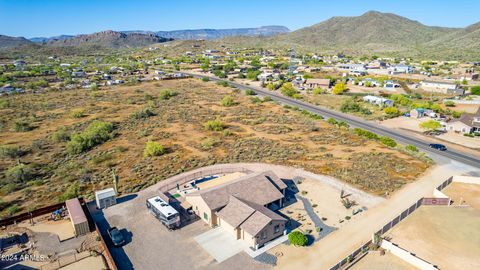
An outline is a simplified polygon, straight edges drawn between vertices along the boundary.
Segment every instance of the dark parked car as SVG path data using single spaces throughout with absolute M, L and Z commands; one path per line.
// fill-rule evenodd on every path
M 446 151 L 447 149 L 445 145 L 441 144 L 429 144 L 429 147 L 434 149 L 442 151 Z
M 125 244 L 125 240 L 121 232 L 116 227 L 112 227 L 107 230 L 107 232 L 113 244 L 113 245 L 117 247 L 122 245 Z

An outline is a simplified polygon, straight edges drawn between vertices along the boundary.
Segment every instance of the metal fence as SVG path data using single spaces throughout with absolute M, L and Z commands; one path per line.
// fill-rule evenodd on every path
M 118 269 L 114 260 L 103 238 L 97 225 L 95 223 L 95 228 L 97 233 L 99 237 L 104 251 L 102 254 L 104 257 L 108 266 L 108 269 L 111 270 L 116 270 Z
M 39 268 L 42 270 L 54 270 L 59 269 L 66 266 L 91 256 L 92 255 L 88 252 L 84 252 L 78 253 L 76 251 L 66 255 L 62 256 L 58 258 L 54 262 L 44 265 L 43 265 Z
M 421 198 L 401 213 L 386 224 L 379 230 L 375 234 L 381 236 L 401 221 L 411 214 L 422 205 L 450 205 L 450 198 Z M 362 252 L 368 252 L 368 246 L 372 243 L 372 239 L 357 249 L 349 255 L 334 266 L 329 269 L 332 270 L 337 270 L 342 268 L 340 267 L 346 266 L 352 262 L 356 256 Z M 451 177 L 445 181 L 437 187 L 438 190 L 442 190 L 452 182 L 453 177 Z

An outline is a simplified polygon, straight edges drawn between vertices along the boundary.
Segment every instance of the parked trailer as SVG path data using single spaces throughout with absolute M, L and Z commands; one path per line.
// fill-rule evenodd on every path
M 149 210 L 149 212 L 164 224 L 167 228 L 171 229 L 175 229 L 180 227 L 180 215 L 177 210 L 176 210 L 170 205 L 158 196 L 156 196 L 148 199 L 147 198 L 146 205 Z

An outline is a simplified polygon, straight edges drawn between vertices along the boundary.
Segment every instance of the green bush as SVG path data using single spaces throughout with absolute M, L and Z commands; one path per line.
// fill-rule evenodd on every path
M 236 105 L 237 105 L 237 101 L 236 103 L 234 99 L 232 96 L 228 95 L 226 96 L 224 96 L 221 101 L 221 105 L 225 107 L 230 107 Z
M 10 105 L 9 101 L 5 99 L 0 99 L 0 109 L 4 109 L 9 107 Z
M 148 157 L 159 156 L 165 154 L 166 152 L 165 148 L 159 143 L 158 142 L 150 141 L 148 142 L 147 142 L 143 153 L 144 157 Z
M 399 113 L 398 109 L 395 107 L 387 107 L 385 108 L 384 108 L 383 112 L 388 115 L 391 116 L 397 116 Z
M 67 141 L 70 139 L 70 135 L 66 130 L 65 128 L 60 128 L 52 134 L 52 140 L 57 143 Z
M 413 152 L 418 152 L 418 150 L 416 146 L 412 145 L 408 145 L 404 148 L 407 150 Z
M 448 101 L 446 101 L 444 102 L 445 106 L 450 107 L 455 107 L 455 102 L 454 102 L 450 100 Z
M 281 93 L 286 96 L 291 97 L 297 98 L 299 96 L 295 96 L 300 94 L 298 90 L 293 87 L 292 83 L 284 83 L 280 89 Z
M 225 81 L 218 81 L 216 84 L 224 87 L 228 87 L 229 85 L 229 83 Z
M 75 183 L 68 187 L 66 191 L 62 194 L 59 196 L 58 200 L 61 202 L 63 202 L 67 200 L 79 197 L 80 188 L 78 183 Z
M 298 231 L 293 231 L 288 234 L 288 239 L 291 244 L 295 246 L 304 246 L 307 244 L 308 240 L 306 236 L 302 232 Z
M 138 120 L 147 118 L 153 116 L 155 116 L 155 113 L 148 108 L 146 108 L 139 111 L 135 112 L 132 114 L 132 118 L 136 119 Z
M 164 89 L 160 91 L 159 98 L 162 100 L 167 100 L 177 95 L 178 94 L 174 91 L 172 91 L 165 89 Z
M 12 216 L 17 213 L 20 209 L 18 205 L 16 204 L 15 204 L 11 205 L 11 206 L 6 209 L 8 210 L 6 210 L 8 215 L 11 216 Z
M 202 79 L 200 79 L 204 82 L 206 82 L 210 81 L 209 77 L 202 77 Z
M 34 176 L 34 171 L 32 167 L 28 165 L 22 164 L 20 164 L 9 168 L 5 173 L 6 177 L 10 180 L 15 183 L 23 183 L 32 180 Z
M 331 117 L 329 118 L 328 118 L 327 122 L 330 124 L 334 125 L 338 124 L 338 121 L 335 119 Z
M 480 95 L 480 86 L 472 86 L 470 89 L 472 95 Z
M 70 141 L 67 145 L 67 152 L 70 154 L 78 154 L 83 152 L 89 150 L 95 146 L 103 143 L 113 137 L 112 133 L 114 129 L 113 124 L 109 122 L 99 121 L 93 121 L 81 134 L 75 134 L 72 136 Z
M 20 121 L 15 122 L 15 126 L 14 128 L 16 132 L 25 132 L 33 130 L 34 128 L 30 123 L 24 120 L 20 120 Z
M 376 134 L 369 131 L 358 128 L 354 128 L 354 130 L 353 130 L 355 134 L 366 138 L 369 139 L 379 140 L 379 136 Z
M 18 146 L 14 146 L 2 145 L 4 146 L 0 146 L 0 155 L 1 157 L 12 158 L 17 158 L 23 155 L 24 153 Z
M 85 116 L 85 115 L 83 110 L 75 110 L 71 112 L 71 116 L 74 118 L 81 118 Z
M 218 119 L 214 120 L 211 120 L 207 122 L 204 124 L 204 128 L 207 130 L 216 131 L 221 131 L 225 128 L 225 124 L 221 121 Z
M 396 141 L 391 138 L 382 136 L 382 137 L 379 138 L 380 142 L 387 146 L 391 147 L 395 147 L 397 145 Z
M 246 89 L 245 91 L 245 95 L 256 95 L 256 92 L 255 91 L 250 89 Z

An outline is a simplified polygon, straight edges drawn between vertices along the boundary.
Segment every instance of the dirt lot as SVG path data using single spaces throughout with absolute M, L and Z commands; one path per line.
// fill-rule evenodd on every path
M 353 222 L 354 218 L 362 213 L 354 215 L 352 213 L 353 209 L 357 210 L 363 208 L 361 198 L 356 195 L 345 197 L 352 201 L 356 201 L 358 204 L 347 210 L 343 205 L 340 198 L 340 191 L 328 185 L 324 184 L 319 181 L 311 179 L 305 179 L 297 186 L 300 191 L 300 195 L 308 199 L 313 207 L 316 214 L 320 217 L 325 218 L 324 223 L 330 226 L 337 227 L 337 228 L 349 222 Z M 351 218 L 350 220 L 345 219 L 347 216 Z
M 468 205 L 476 209 L 480 209 L 480 185 L 476 184 L 461 183 L 457 182 L 453 182 L 445 188 L 442 192 L 448 196 L 453 200 L 454 205 Z
M 427 206 L 422 206 L 390 231 L 386 236 L 391 238 L 392 242 L 426 260 L 436 265 L 441 269 L 480 269 L 480 264 L 478 257 L 480 253 L 480 229 L 480 210 L 469 207 Z
M 416 270 L 417 268 L 407 263 L 401 259 L 392 254 L 388 252 L 381 256 L 379 252 L 370 252 L 357 263 L 349 269 L 356 270 L 382 270 L 386 269 L 393 270 Z
M 72 189 L 67 195 L 82 195 L 88 199 L 93 198 L 93 191 L 112 185 L 112 169 L 116 170 L 120 180 L 119 190 L 123 193 L 135 192 L 175 174 L 210 164 L 237 162 L 266 162 L 302 167 L 315 173 L 331 175 L 367 191 L 382 195 L 412 181 L 428 167 L 426 163 L 372 141 L 355 136 L 347 130 L 338 128 L 297 111 L 284 108 L 272 102 L 258 102 L 232 88 L 219 86 L 212 82 L 204 82 L 194 79 L 154 82 L 131 86 L 122 86 L 99 91 L 79 90 L 8 96 L 9 107 L 0 110 L 0 142 L 11 147 L 19 147 L 21 151 L 13 156 L 4 155 L 0 157 L 0 171 L 6 172 L 16 166 L 19 159 L 27 168 L 13 183 L 3 172 L 0 176 L 3 214 L 10 206 L 9 212 L 24 211 L 34 206 L 39 207 L 56 202 L 68 187 L 78 183 L 78 190 Z M 86 151 L 74 155 L 66 153 L 68 137 L 81 132 L 95 119 L 114 123 L 113 138 Z M 161 156 L 146 158 L 143 153 L 147 141 L 156 141 L 163 145 L 167 152 Z M 204 123 L 218 118 L 224 125 L 222 132 L 205 130 Z M 31 131 L 16 131 L 17 121 L 26 121 Z M 222 98 L 229 95 L 235 100 L 233 106 L 227 107 L 221 105 Z M 62 129 L 66 133 L 66 140 L 54 140 L 52 136 Z M 166 90 L 177 93 L 166 99 L 160 97 L 160 93 Z M 148 109 L 154 114 L 138 117 L 138 112 Z M 80 110 L 80 116 L 74 116 Z

